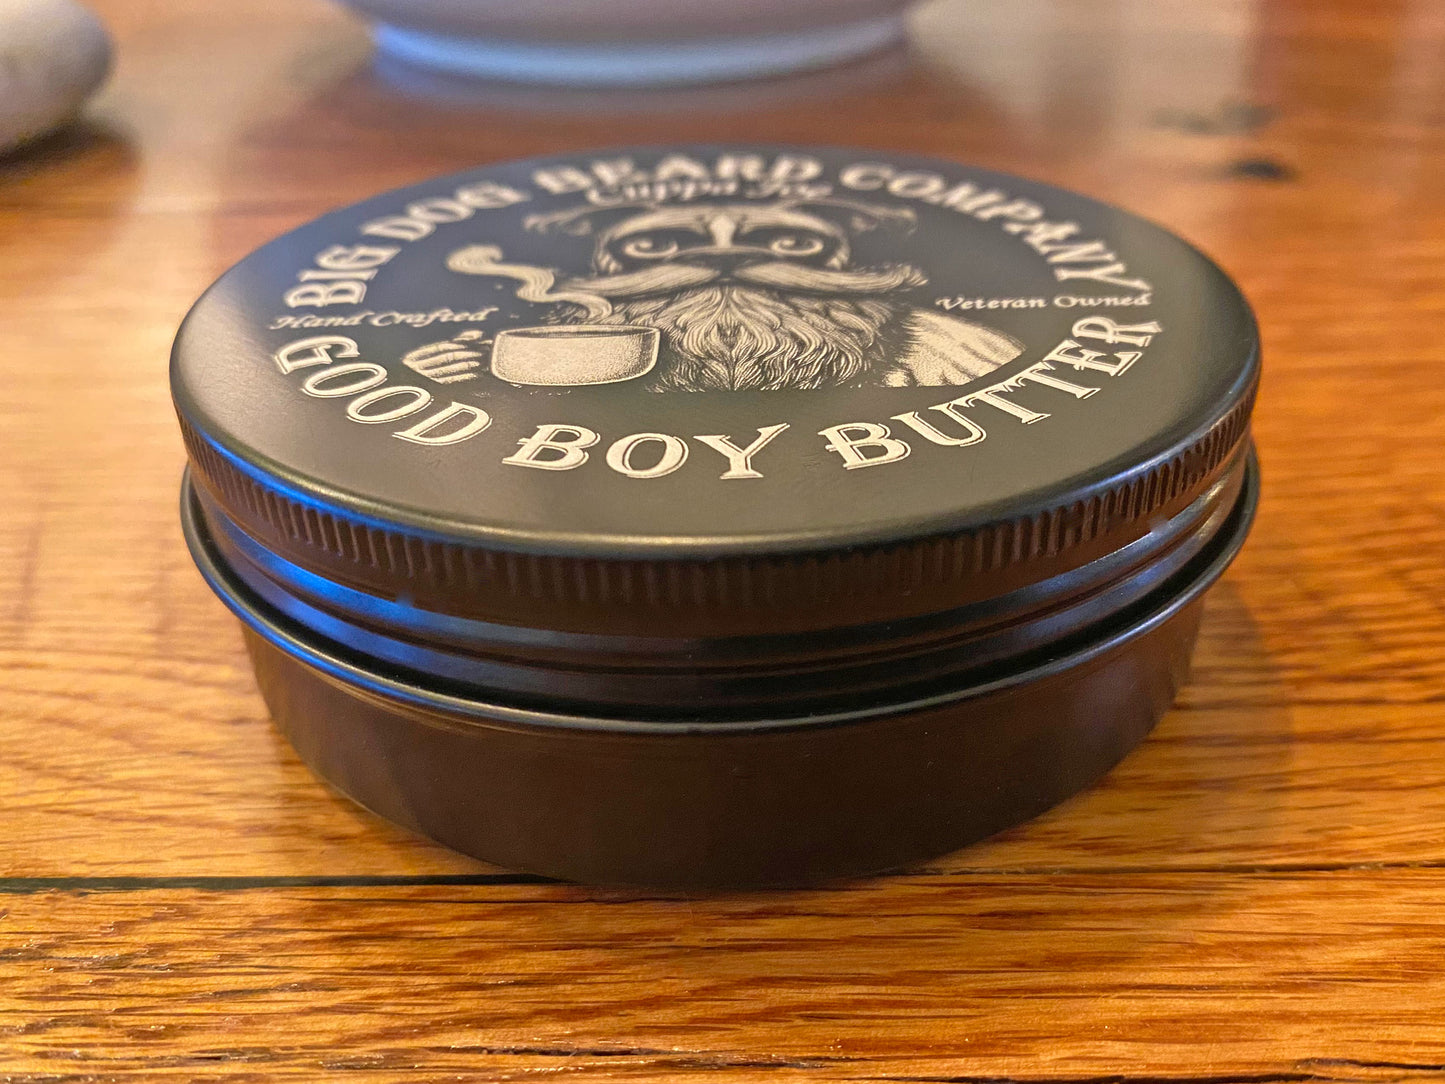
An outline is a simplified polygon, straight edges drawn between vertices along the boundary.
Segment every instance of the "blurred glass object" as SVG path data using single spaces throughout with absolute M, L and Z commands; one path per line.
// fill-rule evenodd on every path
M 373 20 L 373 36 L 381 54 L 419 68 L 482 79 L 563 86 L 637 87 L 668 86 L 737 80 L 819 68 L 852 60 L 897 44 L 905 34 L 903 14 L 911 0 L 509 0 L 341 0 Z

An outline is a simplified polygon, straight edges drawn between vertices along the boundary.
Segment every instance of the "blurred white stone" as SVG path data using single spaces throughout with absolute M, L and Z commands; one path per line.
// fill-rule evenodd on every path
M 109 69 L 111 53 L 109 38 L 97 16 L 74 0 L 0 0 L 0 153 L 43 134 L 70 119 L 104 79 Z

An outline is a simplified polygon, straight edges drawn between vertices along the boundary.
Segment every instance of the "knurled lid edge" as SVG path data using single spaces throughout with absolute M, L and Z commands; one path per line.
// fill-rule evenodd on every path
M 1245 441 L 1256 388 L 1252 383 L 1235 404 L 1186 447 L 1091 495 L 1032 514 L 1004 518 L 969 530 L 807 552 L 700 557 L 607 557 L 526 552 L 444 539 L 296 497 L 281 486 L 268 484 L 262 471 L 240 467 L 182 416 L 179 423 L 194 473 L 230 518 L 276 553 L 308 570 L 387 597 L 430 597 L 456 600 L 465 612 L 467 597 L 486 599 L 481 608 L 491 613 L 537 605 L 742 609 L 804 604 L 817 605 L 871 596 L 935 590 L 952 596 L 962 582 L 1042 564 L 1061 564 L 1072 551 L 1096 551 L 1099 540 L 1120 535 L 1120 546 L 1143 532 L 1151 517 L 1196 495 Z

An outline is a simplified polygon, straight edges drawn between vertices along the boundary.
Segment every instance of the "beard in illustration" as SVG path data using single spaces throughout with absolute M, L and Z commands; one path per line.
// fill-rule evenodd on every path
M 596 237 L 592 275 L 565 281 L 566 290 L 599 296 L 611 305 L 611 312 L 587 318 L 589 323 L 647 326 L 661 332 L 660 362 L 649 383 L 657 390 L 753 390 L 808 389 L 875 383 L 886 360 L 909 334 L 903 318 L 908 309 L 898 293 L 927 282 L 918 269 L 896 265 L 853 270 L 846 233 L 834 222 L 790 205 L 697 205 L 655 208 L 625 218 Z
M 571 282 L 568 287 L 598 294 L 610 301 L 613 311 L 589 323 L 650 326 L 661 332 L 663 347 L 651 385 L 659 390 L 749 390 L 808 389 L 876 383 L 883 362 L 906 339 L 905 305 L 885 295 L 923 283 L 923 275 L 910 267 L 892 267 L 858 271 L 820 269 L 785 261 L 763 261 L 726 270 L 699 262 L 661 264 L 652 268 Z

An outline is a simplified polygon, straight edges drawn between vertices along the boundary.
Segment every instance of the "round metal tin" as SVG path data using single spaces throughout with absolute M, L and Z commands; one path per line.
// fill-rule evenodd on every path
M 690 146 L 612 151 L 494 166 L 378 197 L 300 228 L 241 261 L 199 300 L 177 336 L 171 380 L 192 467 L 182 511 L 198 565 L 243 621 L 272 714 L 317 771 L 377 811 L 484 858 L 562 877 L 698 885 L 793 882 L 893 865 L 943 851 L 1037 812 L 1101 774 L 1154 723 L 1184 670 L 1202 593 L 1243 541 L 1257 493 L 1246 428 L 1258 374 L 1257 334 L 1246 302 L 1214 264 L 1167 231 L 1080 195 L 934 160 L 839 149 Z

